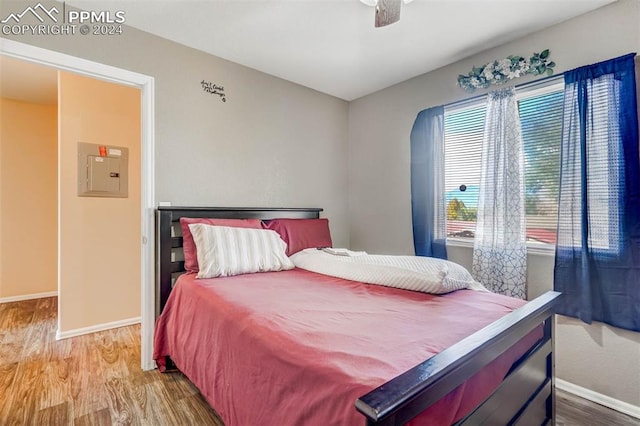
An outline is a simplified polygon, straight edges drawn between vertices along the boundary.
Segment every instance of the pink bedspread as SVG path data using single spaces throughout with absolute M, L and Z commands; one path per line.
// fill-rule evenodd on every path
M 200 390 L 228 426 L 269 425 L 363 425 L 364 417 L 353 408 L 357 398 L 520 306 L 522 301 L 494 294 L 462 290 L 442 296 L 437 296 L 353 282 L 296 269 L 289 271 L 253 274 L 196 281 L 194 273 L 180 277 L 156 326 L 154 357 L 162 370 L 164 355 L 169 355 L 178 367 Z M 533 344 L 538 337 L 530 335 L 475 376 L 413 420 L 412 424 L 449 425 L 467 414 L 492 391 L 503 378 L 513 362 Z

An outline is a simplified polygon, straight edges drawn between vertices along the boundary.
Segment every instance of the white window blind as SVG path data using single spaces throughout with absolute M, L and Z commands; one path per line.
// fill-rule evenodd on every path
M 523 91 L 518 94 L 525 161 L 525 201 L 527 228 L 527 239 L 530 244 L 556 244 L 556 234 L 560 148 L 562 125 L 563 87 L 561 83 L 543 89 Z M 447 212 L 447 237 L 472 241 L 475 234 L 480 173 L 481 151 L 486 105 L 484 100 L 471 106 L 445 108 L 445 200 Z
M 525 162 L 525 207 L 527 227 L 527 241 L 551 244 L 555 244 L 556 240 L 558 198 L 560 163 L 560 152 L 562 125 L 563 97 L 562 90 L 540 95 L 524 96 L 519 102 L 519 110 L 520 114 Z
M 482 145 L 486 107 L 484 102 L 479 105 L 458 109 L 445 109 L 445 117 L 444 121 L 445 135 L 445 203 L 447 223 L 447 237 L 464 238 L 474 239 L 477 212 L 481 163 Z
M 577 149 L 567 155 L 565 173 L 563 180 L 563 202 L 569 205 L 562 210 L 570 213 L 560 218 L 562 229 L 569 229 L 573 231 L 565 234 L 565 238 L 572 237 L 570 241 L 560 241 L 562 246 L 581 246 L 582 213 L 581 204 L 586 201 L 588 214 L 588 244 L 592 249 L 618 253 L 620 246 L 620 190 L 619 183 L 624 169 L 620 152 L 620 130 L 617 118 L 619 114 L 619 83 L 612 74 L 607 74 L 592 81 L 588 88 L 589 107 L 586 113 L 588 117 L 586 136 L 587 201 L 582 199 L 582 168 L 581 151 Z M 570 87 L 569 103 L 574 111 L 566 117 L 564 125 L 568 132 L 571 146 L 581 147 L 579 138 L 581 134 L 577 110 L 577 90 L 573 90 L 574 82 Z

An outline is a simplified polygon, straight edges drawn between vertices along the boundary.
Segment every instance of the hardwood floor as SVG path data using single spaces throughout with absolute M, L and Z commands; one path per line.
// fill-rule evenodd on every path
M 556 426 L 640 426 L 640 420 L 584 399 L 569 393 L 558 390 L 556 390 L 557 405 L 556 422 Z
M 80 425 L 84 426 L 121 425 L 177 425 L 220 426 L 224 424 L 192 384 L 180 373 L 161 374 L 157 370 L 144 372 L 140 369 L 140 326 L 130 326 L 58 341 L 55 341 L 57 297 L 18 302 L 0 304 L 0 425 Z M 625 415 L 558 390 L 557 415 L 557 426 L 640 426 L 640 421 Z
M 161 374 L 157 370 L 145 372 L 140 369 L 140 326 L 130 326 L 58 341 L 55 340 L 57 305 L 57 298 L 40 299 L 0 304 L 0 425 L 218 425 L 224 425 L 192 384 L 180 373 Z

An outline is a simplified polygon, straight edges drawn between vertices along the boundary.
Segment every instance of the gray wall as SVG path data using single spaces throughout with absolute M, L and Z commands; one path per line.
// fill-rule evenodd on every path
M 337 245 L 347 246 L 349 242 L 347 199 L 347 164 L 348 106 L 347 102 L 126 26 L 122 35 L 102 36 L 2 36 L 21 42 L 148 75 L 155 77 L 155 96 L 156 200 L 182 205 L 285 207 L 322 207 L 330 221 L 332 234 Z M 222 103 L 219 97 L 203 92 L 200 83 L 203 79 L 224 86 L 228 102 Z M 2 2 L 1 16 L 24 9 L 25 2 Z
M 457 86 L 456 75 L 468 73 L 471 68 L 514 53 L 525 57 L 549 47 L 553 59 L 557 64 L 555 73 L 640 50 L 640 1 L 622 0 L 618 2 L 524 38 L 498 47 L 351 102 L 349 106 L 349 212 L 351 231 L 351 245 L 353 249 L 379 253 L 413 254 L 410 194 L 410 161 L 409 138 L 411 127 L 418 112 L 428 107 L 450 103 L 470 96 Z M 640 407 L 640 333 L 627 332 L 599 324 L 589 325 L 563 318 L 558 324 L 557 355 L 558 378 Z M 528 283 L 530 298 L 552 288 L 553 255 L 529 253 Z M 449 247 L 450 259 L 471 267 L 471 248 Z M 519 78 L 518 83 L 523 83 L 535 77 Z

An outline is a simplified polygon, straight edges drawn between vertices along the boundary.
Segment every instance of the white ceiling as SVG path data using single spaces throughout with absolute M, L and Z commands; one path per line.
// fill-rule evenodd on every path
M 354 0 L 146 0 L 67 0 L 68 4 L 89 10 L 125 10 L 126 24 L 157 35 L 346 100 L 354 99 L 523 36 L 605 5 L 614 0 L 416 0 L 403 6 L 400 21 L 387 27 L 374 28 L 374 9 Z M 513 52 L 526 55 L 533 52 Z
M 89 10 L 125 10 L 126 24 L 157 35 L 346 100 L 352 100 L 597 8 L 616 0 L 416 0 L 404 6 L 400 22 L 383 28 L 374 28 L 374 10 L 355 0 L 95 0 L 67 0 L 69 4 Z M 38 103 L 57 103 L 57 77 L 54 69 L 0 56 L 0 94 L 5 97 Z

